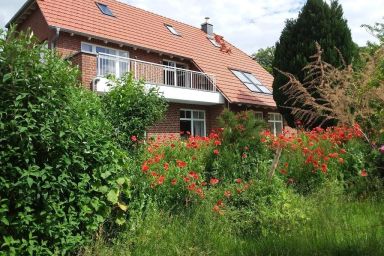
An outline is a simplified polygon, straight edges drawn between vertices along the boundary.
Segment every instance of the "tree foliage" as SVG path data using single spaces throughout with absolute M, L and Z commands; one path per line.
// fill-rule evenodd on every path
M 340 50 L 346 65 L 350 64 L 355 54 L 355 45 L 351 38 L 351 32 L 347 25 L 347 21 L 343 18 L 343 11 L 341 6 L 337 1 L 333 1 L 329 4 L 322 0 L 308 0 L 302 9 L 297 19 L 293 20 L 288 20 L 279 40 L 276 45 L 275 57 L 273 61 L 273 67 L 288 72 L 302 82 L 306 76 L 306 70 L 301 69 L 310 62 L 310 58 L 316 51 L 315 42 L 318 42 L 324 50 L 322 54 L 323 60 L 336 67 L 342 66 L 344 63 L 339 57 Z M 276 69 L 274 71 L 273 95 L 279 110 L 283 115 L 290 126 L 294 126 L 294 119 L 291 107 L 296 107 L 300 106 L 300 102 L 295 103 L 289 100 L 282 90 L 282 86 L 287 83 L 288 79 Z
M 260 65 L 270 73 L 272 74 L 273 72 L 273 68 L 272 64 L 274 59 L 275 47 L 276 46 L 270 46 L 272 47 L 261 48 L 255 53 L 252 56 L 253 59 L 257 61 Z
M 108 119 L 114 128 L 112 132 L 116 141 L 125 149 L 129 149 L 134 142 L 131 138 L 139 139 L 144 138 L 145 132 L 148 128 L 164 117 L 167 108 L 167 104 L 164 98 L 160 96 L 156 87 L 146 88 L 143 81 L 135 81 L 131 74 L 127 74 L 119 79 L 114 79 L 112 83 L 113 87 L 110 92 L 102 97 L 103 107 L 104 110 Z
M 0 216 L 0 254 L 26 255 L 68 254 L 90 239 L 108 219 L 123 224 L 126 205 L 123 201 L 129 198 L 130 188 L 128 177 L 126 173 L 130 162 L 126 155 L 113 141 L 111 134 L 112 127 L 103 112 L 100 100 L 96 95 L 78 86 L 78 71 L 38 42 L 30 32 L 15 32 L 13 28 L 7 33 L 2 33 L 0 40 Z

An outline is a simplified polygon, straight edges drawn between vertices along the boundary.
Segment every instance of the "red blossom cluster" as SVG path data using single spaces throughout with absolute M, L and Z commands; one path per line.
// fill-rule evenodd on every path
M 361 138 L 363 135 L 359 126 L 356 125 L 352 127 L 346 127 L 342 126 L 338 127 L 332 127 L 325 129 L 318 127 L 310 131 L 300 131 L 297 133 L 292 133 L 285 131 L 278 136 L 274 136 L 270 131 L 263 132 L 262 142 L 267 143 L 274 149 L 281 148 L 288 152 L 299 152 L 304 156 L 306 165 L 312 166 L 313 173 L 320 171 L 323 173 L 327 173 L 328 169 L 328 165 L 330 161 L 335 161 L 339 164 L 344 164 L 344 160 L 343 155 L 346 154 L 346 150 L 342 147 L 345 142 L 355 138 Z M 285 162 L 279 171 L 283 175 L 288 175 L 289 164 Z

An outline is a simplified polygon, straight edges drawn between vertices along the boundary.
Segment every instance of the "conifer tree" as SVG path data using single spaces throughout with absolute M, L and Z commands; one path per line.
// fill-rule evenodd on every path
M 343 12 L 342 7 L 337 1 L 333 1 L 329 4 L 322 0 L 308 0 L 300 12 L 297 19 L 287 20 L 279 40 L 276 44 L 276 48 L 273 62 L 274 72 L 273 95 L 279 110 L 287 121 L 290 126 L 295 126 L 295 121 L 291 113 L 292 101 L 287 101 L 288 97 L 279 89 L 288 82 L 286 77 L 277 70 L 292 73 L 299 81 L 303 81 L 305 74 L 302 69 L 309 63 L 310 57 L 316 53 L 316 42 L 318 42 L 324 51 L 322 55 L 324 60 L 336 67 L 343 65 L 343 59 L 346 64 L 350 64 L 356 53 L 356 47 L 351 37 L 351 33 L 346 21 L 343 17 Z M 343 58 L 340 58 L 339 50 Z M 319 99 L 320 102 L 325 99 Z M 296 105 L 293 107 L 300 107 Z

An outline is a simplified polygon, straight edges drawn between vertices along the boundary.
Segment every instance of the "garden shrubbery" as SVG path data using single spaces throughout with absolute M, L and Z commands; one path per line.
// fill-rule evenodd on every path
M 0 128 L 1 132 L 0 145 L 0 220 L 1 250 L 11 254 L 28 254 L 38 255 L 55 253 L 66 254 L 92 238 L 96 232 L 110 217 L 112 212 L 116 212 L 115 216 L 117 221 L 127 206 L 119 199 L 129 197 L 129 178 L 128 173 L 130 161 L 126 154 L 113 141 L 110 134 L 112 127 L 107 121 L 101 107 L 100 99 L 92 93 L 76 86 L 78 82 L 78 71 L 38 42 L 30 33 L 18 33 L 11 31 L 0 35 Z

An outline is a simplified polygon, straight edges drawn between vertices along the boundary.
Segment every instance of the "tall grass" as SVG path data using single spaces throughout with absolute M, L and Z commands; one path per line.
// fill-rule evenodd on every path
M 309 220 L 305 225 L 294 228 L 290 232 L 260 237 L 244 237 L 239 230 L 229 222 L 225 215 L 221 216 L 212 212 L 211 208 L 205 204 L 176 216 L 154 209 L 150 213 L 137 231 L 128 231 L 112 243 L 106 243 L 100 240 L 85 250 L 85 255 L 218 255 L 384 255 L 384 203 L 375 201 L 349 201 L 342 196 L 327 195 L 325 191 L 321 193 L 303 198 L 302 206 L 307 209 Z

